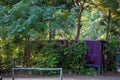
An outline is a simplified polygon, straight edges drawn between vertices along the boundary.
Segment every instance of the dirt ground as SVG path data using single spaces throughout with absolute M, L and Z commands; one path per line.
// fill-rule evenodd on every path
M 120 80 L 120 73 L 106 73 L 108 74 L 103 74 L 99 76 L 89 76 L 75 75 L 63 75 L 63 80 Z M 32 78 L 15 78 L 15 80 L 60 80 L 58 76 L 56 77 L 46 77 Z M 12 78 L 3 78 L 3 80 L 12 80 Z
M 74 77 L 76 76 L 72 76 L 68 77 L 64 77 L 63 80 L 120 80 L 120 77 L 108 76 L 101 76 L 97 77 L 99 76 L 94 77 L 86 76 L 80 76 Z M 49 77 L 45 78 L 15 78 L 15 80 L 61 80 L 57 77 L 58 78 L 54 77 L 56 78 L 51 77 L 47 78 Z M 13 80 L 10 78 L 3 78 L 3 80 Z
M 72 75 L 70 76 L 63 76 L 63 80 L 120 80 L 120 75 L 113 75 L 115 76 L 106 75 L 102 76 L 104 75 L 96 76 L 84 76 L 76 75 Z M 15 78 L 15 80 L 60 80 L 59 77 L 40 77 L 38 78 Z M 3 80 L 12 80 L 12 78 L 3 78 Z

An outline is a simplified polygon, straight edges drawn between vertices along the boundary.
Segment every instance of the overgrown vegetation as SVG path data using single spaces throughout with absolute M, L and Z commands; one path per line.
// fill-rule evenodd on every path
M 110 42 L 107 48 L 110 50 L 106 52 L 108 57 L 107 61 L 110 68 L 111 70 L 114 65 L 115 68 L 115 61 L 115 56 L 113 52 L 118 52 L 117 50 L 113 48 L 113 44 L 115 41 L 111 43 L 112 40 L 119 40 L 120 32 L 120 5 L 119 7 L 120 1 L 118 0 L 0 0 L 0 62 L 1 60 L 0 66 L 0 70 L 2 70 L 9 69 L 13 67 L 13 59 L 16 58 L 21 58 L 19 62 L 23 62 L 22 66 L 27 67 L 27 66 L 32 67 L 62 67 L 66 69 L 66 72 L 71 73 L 85 73 L 86 75 L 87 70 L 81 72 L 81 71 L 84 66 L 85 60 L 84 62 L 84 57 L 86 48 L 84 44 L 84 42 L 76 43 L 73 44 L 71 43 L 66 46 L 60 46 L 60 44 L 56 43 L 59 47 L 57 48 L 53 48 L 53 44 L 47 44 L 41 43 L 45 45 L 44 46 L 39 52 L 37 48 L 40 45 L 36 42 L 40 42 L 42 40 L 57 40 L 61 39 L 70 40 L 105 40 Z M 118 45 L 117 48 L 119 48 L 120 44 L 116 43 L 115 42 L 114 46 Z M 42 59 L 44 57 L 48 57 L 44 59 Z M 28 63 L 32 62 L 33 63 L 29 64 Z M 113 63 L 112 65 L 109 63 Z
M 62 67 L 64 69 L 65 73 L 70 74 L 76 73 L 78 74 L 82 73 L 81 70 L 85 68 L 85 55 L 87 48 L 86 44 L 84 42 L 78 41 L 68 41 L 64 40 L 66 41 L 42 41 L 42 43 L 39 43 L 38 47 L 36 47 L 35 43 L 31 43 L 32 47 L 30 49 L 30 45 L 29 44 L 29 49 L 27 50 L 31 50 L 28 57 L 28 55 L 26 55 L 28 59 L 27 58 L 27 62 L 26 64 L 28 65 L 23 65 L 24 63 L 20 60 L 24 60 L 24 59 L 21 55 L 21 53 L 18 53 L 16 56 L 17 59 L 16 60 L 17 65 L 22 66 L 38 68 L 38 67 L 45 68 L 49 68 Z M 6 60 L 7 63 L 3 64 L 5 63 L 0 64 L 6 69 L 11 69 L 13 66 L 13 60 L 11 62 L 10 60 L 9 58 L 4 58 L 9 60 Z M 12 65 L 11 68 L 8 64 L 8 63 L 9 62 L 10 62 L 9 64 Z M 34 48 L 32 48 L 33 47 L 34 45 Z M 35 49 L 37 48 L 38 50 Z M 6 67 L 8 66 L 10 67 Z
M 112 40 L 106 43 L 106 48 L 105 52 L 106 50 L 105 54 L 106 58 L 105 57 L 106 62 L 105 60 L 106 69 L 108 69 L 105 71 L 109 71 L 116 72 L 117 66 L 116 59 L 118 51 L 119 53 L 120 51 L 120 44 L 119 46 L 120 42 L 116 40 Z

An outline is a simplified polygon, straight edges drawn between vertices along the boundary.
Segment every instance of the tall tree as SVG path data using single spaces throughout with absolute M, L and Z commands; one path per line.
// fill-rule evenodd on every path
M 30 53 L 30 43 L 31 41 L 35 41 L 43 39 L 49 39 L 48 35 L 50 35 L 54 33 L 53 31 L 55 30 L 55 31 L 60 33 L 61 32 L 66 35 L 66 34 L 70 33 L 67 29 L 71 28 L 71 27 L 73 24 L 73 22 L 69 20 L 73 19 L 70 17 L 72 16 L 68 16 L 67 13 L 65 6 L 66 4 L 62 2 L 58 3 L 57 0 L 16 0 L 14 4 L 14 2 L 12 3 L 9 1 L 3 0 L 1 1 L 0 14 L 0 28 L 2 28 L 1 30 L 4 28 L 6 28 L 6 37 L 10 39 L 17 39 L 13 41 L 16 42 L 18 42 L 17 45 L 20 46 L 20 44 L 18 43 L 22 42 L 21 44 L 24 48 L 24 62 L 26 62 L 25 65 L 27 65 L 27 60 L 25 59 L 29 59 Z M 21 40 L 21 41 L 17 41 L 17 40 Z M 63 0 L 63 1 L 67 2 L 64 0 Z M 12 1 L 14 0 L 10 0 Z M 4 31 L 0 31 L 2 32 Z
M 75 38 L 77 40 L 78 40 L 80 35 L 80 31 L 82 27 L 81 19 L 83 11 L 85 7 L 84 6 L 86 2 L 86 0 L 80 1 L 81 0 L 76 0 L 75 2 L 77 6 L 81 7 L 80 8 L 78 12 L 78 19 L 77 32 Z
M 104 15 L 106 16 L 103 16 L 107 19 L 106 22 L 107 20 L 106 34 L 106 40 L 109 40 L 110 34 L 110 30 L 112 25 L 111 23 L 115 18 L 116 15 L 118 23 L 120 21 L 119 17 L 118 17 L 120 12 L 118 11 L 120 2 L 118 1 L 120 0 L 92 0 L 94 1 L 90 4 L 95 5 L 93 6 L 97 8 L 97 9 L 102 11 L 103 13 L 104 11 Z M 116 20 L 115 19 L 115 21 L 116 21 Z M 114 28 L 114 27 L 113 26 L 113 28 Z

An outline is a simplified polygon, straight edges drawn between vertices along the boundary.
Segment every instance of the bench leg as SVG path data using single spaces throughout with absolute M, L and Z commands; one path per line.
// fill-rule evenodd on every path
M 99 66 L 98 69 L 98 75 L 100 75 L 101 70 Z

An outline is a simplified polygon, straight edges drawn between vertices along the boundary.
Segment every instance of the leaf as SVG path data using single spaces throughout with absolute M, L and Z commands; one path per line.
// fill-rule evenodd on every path
M 37 20 L 38 19 L 38 15 L 31 15 L 31 17 L 30 15 L 26 21 L 26 24 L 30 25 L 31 24 Z
M 44 10 L 43 7 L 35 6 L 31 6 L 30 9 L 30 14 L 39 15 L 41 14 L 41 16 Z

